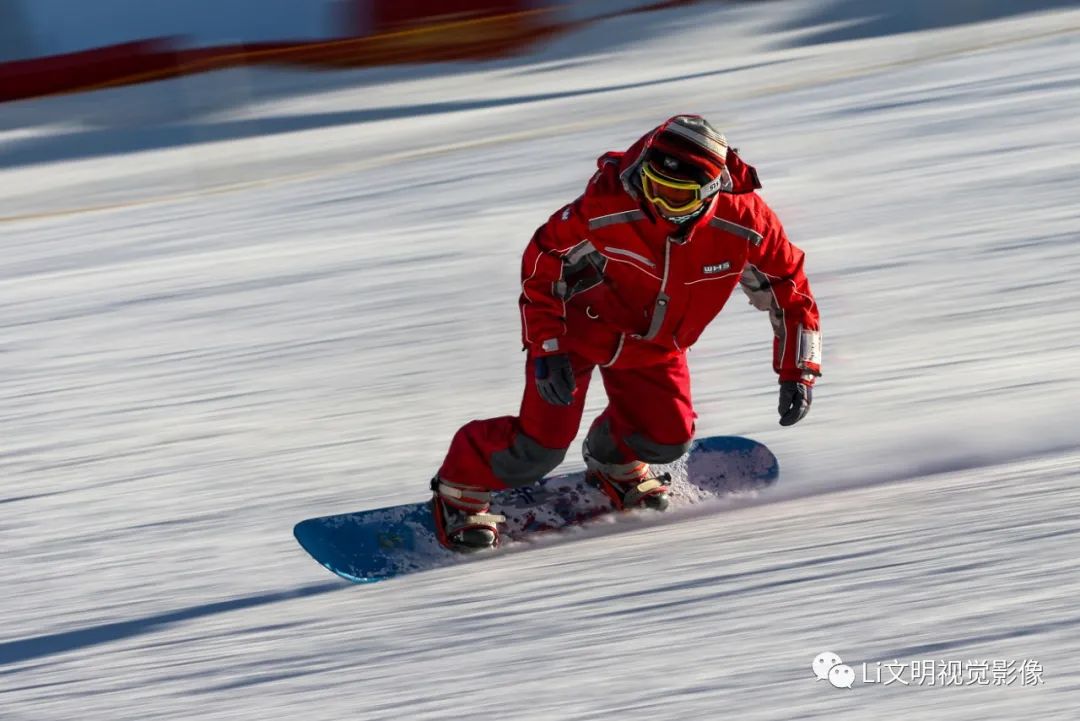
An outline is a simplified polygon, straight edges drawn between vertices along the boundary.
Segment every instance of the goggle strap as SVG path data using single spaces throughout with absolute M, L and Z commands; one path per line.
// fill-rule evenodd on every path
M 701 186 L 700 193 L 702 199 L 706 199 L 722 190 L 725 185 L 727 178 L 727 173 L 723 171 L 723 173 L 707 183 Z

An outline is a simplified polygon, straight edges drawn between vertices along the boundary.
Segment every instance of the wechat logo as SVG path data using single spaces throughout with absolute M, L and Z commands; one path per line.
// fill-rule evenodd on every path
M 849 666 L 844 664 L 839 656 L 832 652 L 822 652 L 815 657 L 811 665 L 812 670 L 818 681 L 828 680 L 835 688 L 842 688 L 851 689 L 855 679 L 855 671 Z

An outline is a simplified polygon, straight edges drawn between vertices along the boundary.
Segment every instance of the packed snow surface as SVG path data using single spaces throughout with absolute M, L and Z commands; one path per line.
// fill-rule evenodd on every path
M 1080 649 L 1080 430 L 1080 282 L 1080 173 L 1080 11 L 1073 2 L 1034 2 L 950 4 L 939 20 L 921 0 L 889 26 L 891 3 L 790 0 L 742 5 L 710 4 L 608 20 L 509 61 L 323 74 L 238 70 L 114 90 L 0 106 L 0 570 L 0 717 L 5 720 L 486 718 L 491 719 L 1076 719 Z M 751 435 L 781 458 L 781 482 L 762 495 L 655 519 L 625 518 L 486 559 L 365 587 L 338 582 L 299 550 L 289 531 L 302 518 L 422 499 L 453 431 L 466 420 L 515 412 L 523 378 L 516 305 L 519 255 L 535 227 L 581 191 L 602 151 L 621 148 L 676 111 L 706 114 L 762 173 L 765 194 L 803 250 L 822 313 L 827 357 L 811 415 L 793 429 L 778 427 L 768 319 L 736 298 L 690 355 L 700 433 Z M 910 669 L 924 661 L 1024 668 L 1020 676 L 954 685 L 914 683 Z M 857 674 L 850 691 L 815 679 L 810 662 L 822 651 L 836 652 Z M 587 413 L 605 404 L 597 386 Z

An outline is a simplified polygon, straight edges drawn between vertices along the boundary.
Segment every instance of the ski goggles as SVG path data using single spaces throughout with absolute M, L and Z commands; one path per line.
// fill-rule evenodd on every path
M 670 213 L 679 214 L 694 212 L 705 203 L 702 184 L 688 180 L 671 178 L 655 170 L 646 162 L 641 164 L 641 184 L 644 195 L 652 203 Z

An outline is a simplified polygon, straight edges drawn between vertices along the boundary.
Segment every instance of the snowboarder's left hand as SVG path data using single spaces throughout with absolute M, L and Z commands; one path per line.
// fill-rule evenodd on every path
M 573 393 L 576 386 L 573 370 L 568 355 L 563 354 L 536 357 L 534 367 L 535 383 L 540 396 L 547 402 L 554 405 L 569 406 L 573 401 Z
M 780 386 L 779 404 L 780 426 L 792 426 L 806 416 L 810 408 L 812 399 L 812 387 L 800 381 L 781 381 Z

